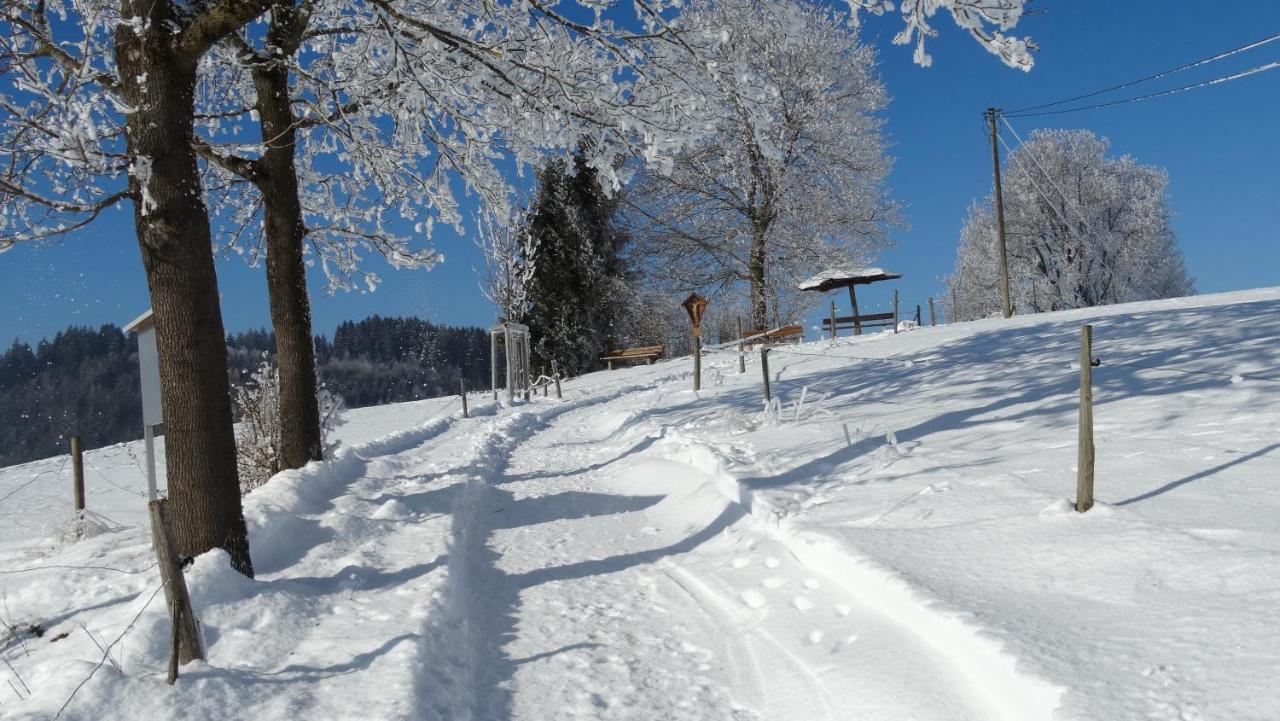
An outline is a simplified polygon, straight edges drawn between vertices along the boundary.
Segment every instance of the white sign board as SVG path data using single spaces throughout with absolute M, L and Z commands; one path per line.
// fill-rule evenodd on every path
M 139 360 L 141 375 L 141 388 L 143 411 L 143 421 L 145 425 L 158 425 L 163 423 L 158 358 L 154 325 L 142 331 L 138 335 Z
M 143 411 L 143 425 L 148 426 L 163 424 L 160 381 L 155 331 L 150 310 L 126 326 L 125 331 L 137 333 L 141 384 L 141 392 Z
M 143 424 L 148 476 L 148 500 L 157 499 L 156 466 L 154 444 L 154 427 L 163 423 L 160 379 L 158 367 L 158 355 L 152 311 L 148 310 L 124 327 L 124 331 L 137 334 L 138 343 L 143 413 Z

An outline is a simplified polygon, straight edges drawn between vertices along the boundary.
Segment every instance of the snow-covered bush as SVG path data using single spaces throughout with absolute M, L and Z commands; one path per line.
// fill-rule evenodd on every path
M 242 495 L 265 483 L 269 478 L 281 470 L 280 455 L 280 433 L 284 420 L 281 414 L 279 399 L 279 370 L 265 357 L 245 382 L 234 389 L 234 402 L 240 418 L 235 432 L 241 491 Z M 342 423 L 341 414 L 346 409 L 342 399 L 321 385 L 317 390 L 321 427 L 321 439 L 326 457 L 337 446 L 329 440 L 332 431 Z

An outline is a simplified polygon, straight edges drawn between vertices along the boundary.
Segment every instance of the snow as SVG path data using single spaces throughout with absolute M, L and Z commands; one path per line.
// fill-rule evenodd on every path
M 770 355 L 771 387 L 782 411 L 763 414 L 758 365 L 739 376 L 733 349 L 707 356 L 704 390 L 693 393 L 688 358 L 571 379 L 564 396 L 498 408 L 483 393 L 471 398 L 472 418 L 462 419 L 454 398 L 351 411 L 333 460 L 280 474 L 245 498 L 257 579 L 240 578 L 218 552 L 202 555 L 186 573 L 210 658 L 185 666 L 174 688 L 163 684 L 168 629 L 145 526 L 138 442 L 86 454 L 96 532 L 80 540 L 65 534 L 70 483 L 60 458 L 0 470 L 0 609 L 11 627 L 39 624 L 43 635 L 12 633 L 2 645 L 0 697 L 7 719 L 70 718 L 599 719 L 958 719 L 1023 721 L 1091 719 L 1277 719 L 1279 552 L 1280 288 L 949 325 L 778 348 Z M 1094 325 L 1097 506 L 1086 514 L 1074 513 L 1079 327 Z
M 816 290 L 821 286 L 831 281 L 844 280 L 857 280 L 861 279 L 874 280 L 901 277 L 878 267 L 838 267 L 823 271 L 805 280 L 798 284 L 798 289 L 803 291 Z

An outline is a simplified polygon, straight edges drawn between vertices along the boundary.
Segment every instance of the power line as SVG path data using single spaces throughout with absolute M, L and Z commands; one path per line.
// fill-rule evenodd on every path
M 1211 63 L 1225 58 L 1257 48 L 1280 39 L 1280 32 L 1267 37 L 1230 50 L 1145 77 L 1074 97 L 1043 104 L 1030 106 L 1008 112 L 1013 113 L 1023 113 L 1029 111 L 1052 107 L 1093 97 L 1159 79 L 1190 69 Z
M 1009 113 L 1007 117 L 1017 117 L 1021 118 L 1064 114 L 1108 107 L 1157 98 L 1180 93 L 1186 91 L 1219 84 L 1280 68 L 1280 61 L 1275 61 L 1240 72 L 1206 81 L 1190 84 L 1167 90 L 1104 103 L 1052 111 L 1021 113 Z

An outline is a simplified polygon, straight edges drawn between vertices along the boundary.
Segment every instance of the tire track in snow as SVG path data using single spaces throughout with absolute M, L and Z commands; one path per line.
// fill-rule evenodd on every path
M 515 672 L 515 664 L 502 649 L 515 634 L 522 587 L 531 582 L 499 569 L 500 555 L 489 545 L 490 536 L 505 521 L 500 515 L 516 504 L 513 493 L 500 487 L 512 453 L 556 419 L 574 411 L 586 411 L 631 393 L 651 389 L 651 379 L 643 383 L 618 386 L 602 396 L 588 396 L 552 403 L 534 401 L 490 419 L 468 455 L 476 460 L 456 470 L 463 484 L 451 511 L 452 527 L 446 588 L 428 611 L 428 620 L 422 632 L 420 671 L 415 688 L 419 717 L 447 721 L 487 721 L 511 718 L 512 692 L 508 685 Z
M 714 478 L 721 492 L 733 502 L 746 507 L 757 530 L 784 546 L 799 563 L 843 589 L 861 607 L 917 637 L 950 665 L 960 687 L 972 688 L 988 709 L 974 718 L 992 718 L 1007 721 L 1049 721 L 1058 705 L 1063 689 L 1038 678 L 1021 673 L 1016 668 L 1017 659 L 1005 653 L 999 642 L 983 635 L 980 628 L 924 599 L 904 580 L 817 533 L 797 533 L 787 528 L 773 511 L 728 471 L 717 448 L 673 432 L 667 439 L 691 469 Z

